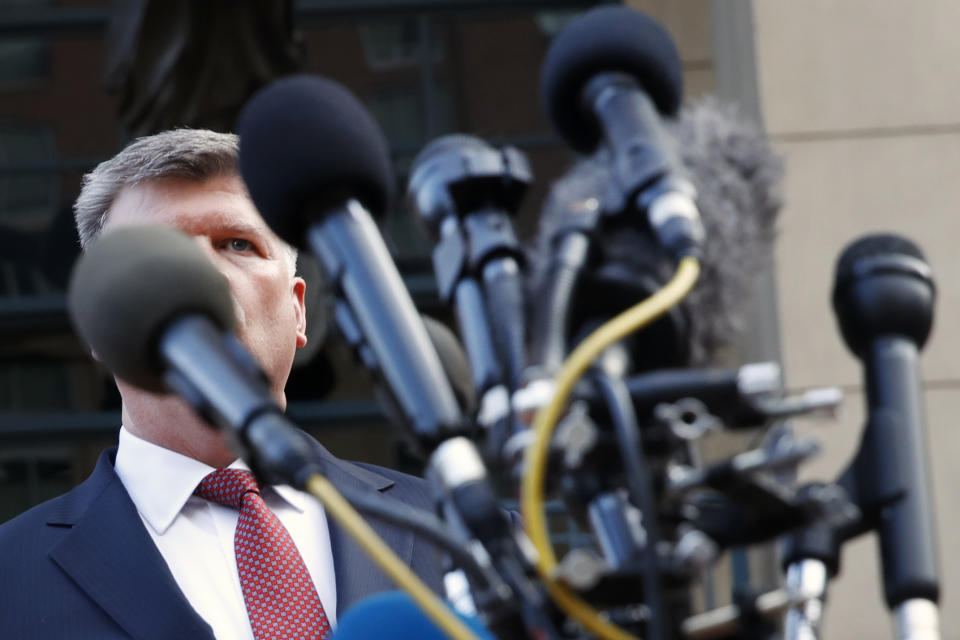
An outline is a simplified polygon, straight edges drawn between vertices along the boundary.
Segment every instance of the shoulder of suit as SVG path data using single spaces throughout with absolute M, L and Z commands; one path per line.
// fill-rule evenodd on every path
M 425 485 L 428 483 L 423 478 L 406 473 L 393 469 L 369 463 L 359 462 L 351 462 L 351 464 L 358 466 L 378 475 L 383 476 L 397 483 L 416 485 Z
M 113 450 L 103 452 L 94 470 L 88 478 L 78 485 L 65 493 L 37 505 L 0 525 L 0 541 L 24 532 L 29 535 L 31 531 L 36 531 L 36 527 L 47 525 L 58 527 L 68 527 L 73 525 L 83 512 L 88 504 L 106 489 L 111 483 L 120 481 L 113 472 L 110 456 Z
M 422 478 L 393 469 L 368 463 L 352 462 L 352 464 L 391 481 L 393 485 L 386 495 L 397 494 L 402 494 L 408 502 L 421 502 L 425 505 L 432 505 L 432 493 L 429 483 Z

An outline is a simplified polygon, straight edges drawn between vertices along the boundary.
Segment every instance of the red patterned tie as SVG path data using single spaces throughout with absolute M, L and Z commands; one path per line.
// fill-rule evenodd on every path
M 304 562 L 287 530 L 262 499 L 257 481 L 251 472 L 238 469 L 219 469 L 204 477 L 194 493 L 204 499 L 239 510 L 239 517 L 234 540 L 234 545 L 241 587 L 255 640 L 277 640 L 326 639 L 331 630 L 319 597 Z

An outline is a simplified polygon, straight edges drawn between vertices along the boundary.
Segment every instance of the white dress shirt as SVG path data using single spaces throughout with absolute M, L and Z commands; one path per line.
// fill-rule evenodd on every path
M 115 469 L 153 540 L 186 598 L 196 611 L 211 626 L 217 640 L 253 639 L 239 579 L 234 548 L 234 535 L 239 515 L 237 510 L 210 502 L 193 495 L 193 491 L 202 479 L 215 469 L 206 464 L 141 439 L 121 427 Z M 331 626 L 336 624 L 336 586 L 329 532 L 323 508 L 312 496 L 284 485 L 263 487 L 261 494 L 268 507 L 281 521 L 295 542 L 315 585 Z M 236 460 L 230 468 L 249 469 L 242 461 Z

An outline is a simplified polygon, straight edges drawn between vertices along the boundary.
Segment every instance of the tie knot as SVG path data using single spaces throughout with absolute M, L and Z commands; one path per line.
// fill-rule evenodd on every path
M 250 471 L 226 468 L 227 469 L 218 469 L 204 477 L 195 490 L 194 494 L 204 499 L 239 510 L 242 504 L 243 497 L 248 493 L 253 492 L 259 494 L 260 488 L 256 478 Z

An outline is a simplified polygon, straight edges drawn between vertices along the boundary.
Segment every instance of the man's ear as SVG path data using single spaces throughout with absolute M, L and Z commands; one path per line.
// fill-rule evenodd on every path
M 293 294 L 297 324 L 297 348 L 302 348 L 307 344 L 306 325 L 306 318 L 305 297 L 306 283 L 303 278 L 298 276 L 293 278 Z

